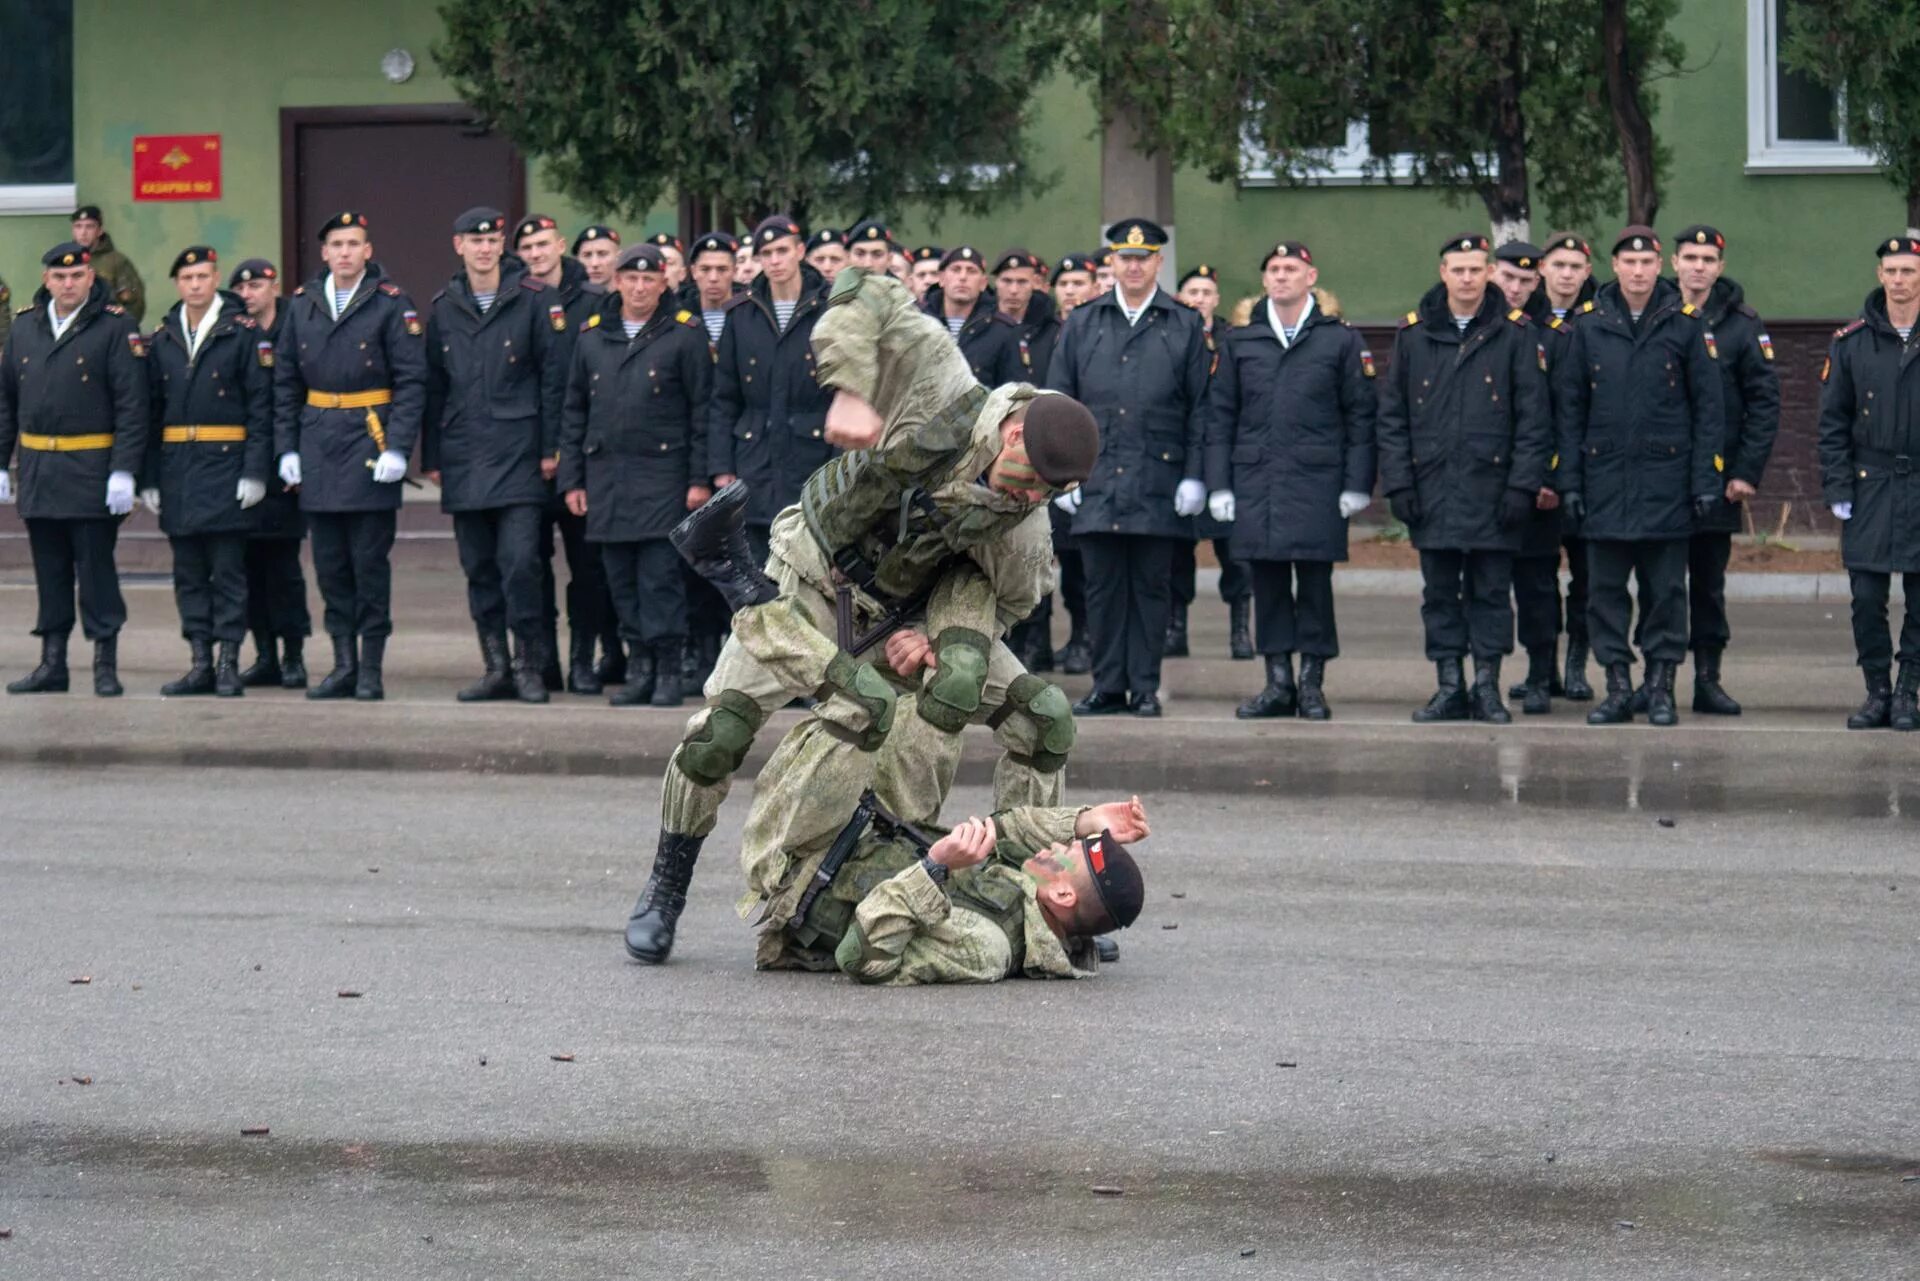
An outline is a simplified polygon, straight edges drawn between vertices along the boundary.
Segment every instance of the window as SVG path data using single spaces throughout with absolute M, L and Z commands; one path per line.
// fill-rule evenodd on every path
M 1341 186 L 1383 182 L 1390 183 L 1412 172 L 1412 158 L 1406 155 L 1376 154 L 1372 142 L 1372 130 L 1365 120 L 1348 124 L 1344 141 L 1314 154 L 1312 163 L 1300 166 L 1295 175 L 1310 185 Z M 1265 154 L 1249 139 L 1242 146 L 1242 174 L 1240 185 L 1244 187 L 1266 187 L 1282 185 L 1274 171 L 1272 158 Z
M 1844 102 L 1831 90 L 1786 66 L 1779 57 L 1780 44 L 1792 14 L 1809 0 L 1748 0 L 1748 172 L 1856 172 L 1878 168 L 1872 154 L 1847 142 Z
M 74 206 L 73 91 L 73 35 L 72 0 L 0 0 L 0 213 L 69 213 Z

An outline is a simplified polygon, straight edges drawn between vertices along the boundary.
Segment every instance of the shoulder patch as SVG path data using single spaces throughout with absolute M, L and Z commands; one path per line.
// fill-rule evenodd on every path
M 1363 376 L 1373 380 L 1376 376 L 1376 367 L 1371 350 L 1363 346 L 1359 353 Z
M 1757 320 L 1759 317 L 1757 311 L 1750 305 L 1743 301 L 1735 306 L 1734 310 L 1740 314 L 1749 318 Z
M 118 315 L 127 315 L 125 308 L 116 303 L 108 303 L 104 305 L 103 310 L 109 314 Z
M 305 287 L 304 285 L 296 287 L 293 292 L 293 296 L 303 296 L 305 292 Z
M 675 318 L 677 323 L 688 324 L 693 320 L 693 315 L 691 311 L 686 309 L 681 309 L 676 314 Z
M 1404 317 L 1399 327 L 1404 328 L 1412 326 L 1418 323 L 1419 317 L 1417 311 L 1409 311 Z
M 402 292 L 398 286 L 389 281 L 381 281 L 378 286 L 380 291 L 390 296 L 399 296 Z
M 586 323 L 586 328 L 595 328 L 599 326 L 602 318 L 600 313 L 597 312 L 590 316 Z
M 1589 299 L 1579 307 L 1579 313 L 1582 314 L 1590 313 L 1597 309 L 1594 300 Z
M 520 281 L 521 288 L 537 293 L 545 291 L 548 287 L 544 282 L 528 276 L 523 276 Z
M 1704 334 L 1704 341 L 1709 357 L 1714 360 L 1718 359 L 1718 351 L 1716 337 L 1712 330 L 1707 330 Z
M 1765 361 L 1771 363 L 1774 359 L 1774 350 L 1770 335 L 1763 330 L 1758 336 L 1757 340 L 1758 346 Z
M 256 354 L 259 365 L 264 368 L 274 368 L 274 351 L 272 343 L 263 340 L 256 343 Z
M 1509 311 L 1507 319 L 1518 326 L 1524 328 L 1530 323 L 1524 310 L 1516 308 Z
M 127 341 L 132 353 L 135 358 L 145 358 L 147 354 L 146 340 L 136 331 L 126 334 Z
M 1683 302 L 1681 309 L 1681 314 L 1690 317 L 1699 315 L 1699 310 L 1691 304 Z
M 252 329 L 257 328 L 257 323 L 253 320 L 251 316 L 243 315 L 239 315 L 234 318 L 234 322 L 237 328 Z
M 1555 330 L 1562 330 L 1567 328 L 1566 322 L 1564 318 L 1559 316 L 1554 316 L 1549 319 L 1547 323 L 1548 328 Z
M 566 332 L 567 324 L 563 305 L 558 303 L 549 304 L 549 317 L 551 326 L 555 332 Z
M 1859 317 L 1836 331 L 1834 335 L 1835 340 L 1843 339 L 1863 329 L 1867 323 L 1864 317 Z
M 417 312 L 410 310 L 403 310 L 403 320 L 406 332 L 412 336 L 420 336 L 423 332 L 423 326 Z

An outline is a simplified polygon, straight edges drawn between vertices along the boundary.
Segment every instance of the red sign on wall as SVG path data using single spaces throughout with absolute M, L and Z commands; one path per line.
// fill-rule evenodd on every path
M 133 200 L 138 201 L 181 201 L 218 200 L 221 196 L 221 143 L 219 134 L 136 136 L 133 143 Z

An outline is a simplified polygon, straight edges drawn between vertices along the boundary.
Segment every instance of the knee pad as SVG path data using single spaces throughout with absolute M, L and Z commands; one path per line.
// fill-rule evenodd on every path
M 853 702 L 867 713 L 869 725 L 854 741 L 861 751 L 877 751 L 891 729 L 896 705 L 896 692 L 871 664 L 858 661 L 843 651 L 836 654 L 829 664 L 819 698 L 823 699 L 837 693 Z
M 920 716 L 940 730 L 952 734 L 961 732 L 980 707 L 988 673 L 989 641 L 984 634 L 967 628 L 951 627 L 941 632 L 935 642 L 936 670 L 915 704 Z
M 1015 714 L 1022 714 L 1034 727 L 1035 746 L 1027 759 L 1036 770 L 1045 773 L 1055 772 L 1063 767 L 1076 738 L 1076 728 L 1068 698 L 1060 688 L 1029 673 L 1024 673 L 1009 684 L 1006 701 L 990 722 L 996 730 Z
M 727 779 L 740 768 L 765 715 L 753 699 L 735 690 L 723 690 L 710 706 L 708 714 L 700 729 L 683 740 L 679 754 L 679 766 L 689 779 L 702 786 L 715 786 Z

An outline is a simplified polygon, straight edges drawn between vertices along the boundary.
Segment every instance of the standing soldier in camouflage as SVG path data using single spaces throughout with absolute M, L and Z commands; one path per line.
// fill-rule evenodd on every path
M 185 675 L 161 688 L 162 696 L 206 695 L 236 697 L 245 693 L 237 658 L 247 622 L 246 555 L 249 531 L 257 525 L 252 511 L 264 498 L 272 464 L 272 349 L 236 295 L 220 293 L 216 253 L 208 246 L 192 246 L 178 254 L 169 272 L 182 297 L 150 339 L 149 378 L 153 413 L 144 496 L 171 542 L 175 596 L 192 659 Z
M 1244 564 L 1232 558 L 1229 541 L 1232 525 L 1214 520 L 1210 512 L 1204 511 L 1196 517 L 1196 543 L 1183 542 L 1175 547 L 1173 586 L 1173 613 L 1165 647 L 1167 657 L 1185 657 L 1189 655 L 1188 612 L 1197 595 L 1197 541 L 1211 541 L 1220 571 L 1219 595 L 1229 608 L 1229 653 L 1234 660 L 1250 660 L 1254 655 L 1250 630 L 1251 579 Z M 1217 312 L 1221 298 L 1216 269 L 1203 262 L 1180 278 L 1177 298 L 1200 314 L 1212 366 L 1217 368 L 1228 325 Z
M 122 307 L 138 325 L 143 323 L 146 302 L 144 284 L 139 272 L 125 254 L 116 248 L 110 235 L 105 232 L 99 206 L 85 205 L 74 211 L 71 228 L 73 241 L 89 251 L 95 274 L 107 287 L 111 300 Z
M 0 361 L 0 502 L 14 501 L 6 465 L 19 447 L 20 514 L 27 527 L 38 595 L 37 634 L 43 642 L 40 663 L 31 674 L 8 685 L 9 694 L 65 692 L 69 684 L 67 641 L 74 625 L 76 580 L 84 635 L 94 642 L 94 692 L 104 698 L 124 693 L 117 675 L 117 636 L 127 617 L 113 556 L 119 523 L 133 508 L 136 475 L 145 458 L 149 419 L 146 346 L 135 322 L 94 275 L 86 248 L 69 241 L 43 254 L 43 282 L 32 307 L 19 314 Z
M 324 623 L 333 645 L 334 669 L 306 694 L 309 699 L 382 700 L 386 640 L 392 632 L 390 556 L 409 458 L 418 437 L 425 405 L 427 370 L 423 322 L 408 296 L 373 263 L 367 218 L 349 210 L 327 220 L 320 234 L 326 271 L 295 291 L 276 355 L 275 432 L 281 480 L 299 489 L 302 509 L 310 522 L 315 570 L 325 605 Z

